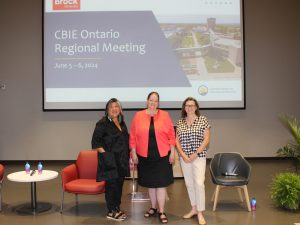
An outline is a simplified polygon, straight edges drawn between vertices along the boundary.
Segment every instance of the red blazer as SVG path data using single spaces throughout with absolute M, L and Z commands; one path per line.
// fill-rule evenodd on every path
M 136 149 L 137 154 L 143 157 L 148 157 L 148 143 L 149 135 L 150 119 L 150 115 L 146 113 L 146 110 L 143 110 L 136 113 L 131 125 L 130 130 L 130 134 L 129 145 L 132 150 L 132 148 Z M 167 111 L 162 110 L 158 110 L 157 114 L 154 117 L 154 122 L 155 134 L 159 152 L 160 156 L 163 157 L 167 155 L 170 149 L 170 145 L 175 146 L 175 133 L 173 124 L 171 119 Z

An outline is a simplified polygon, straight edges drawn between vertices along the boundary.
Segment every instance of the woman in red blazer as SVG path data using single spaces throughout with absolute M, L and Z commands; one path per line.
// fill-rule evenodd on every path
M 164 210 L 166 195 L 166 187 L 173 183 L 173 177 L 172 164 L 174 163 L 175 145 L 176 141 L 174 127 L 168 112 L 158 109 L 159 103 L 159 94 L 156 92 L 151 92 L 147 98 L 147 109 L 137 112 L 132 122 L 130 130 L 130 139 L 129 141 L 134 163 L 138 164 L 138 184 L 148 188 L 151 203 L 151 207 L 144 215 L 146 218 L 154 216 L 158 212 L 161 223 L 167 223 L 168 220 Z

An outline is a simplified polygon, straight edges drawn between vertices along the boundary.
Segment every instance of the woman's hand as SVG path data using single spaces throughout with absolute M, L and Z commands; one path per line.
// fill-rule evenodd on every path
M 189 156 L 190 162 L 193 162 L 198 156 L 197 152 L 194 153 Z
M 133 148 L 131 151 L 131 157 L 134 164 L 138 164 L 138 158 L 136 152 L 135 148 L 134 150 Z
M 181 156 L 184 162 L 187 163 L 191 163 L 191 161 L 190 157 L 183 153 Z
M 169 156 L 169 162 L 170 164 L 174 164 L 175 160 L 175 154 L 174 150 L 172 151 L 171 149 L 171 152 Z
M 102 148 L 103 147 L 99 148 L 96 150 L 100 153 L 104 153 L 106 151 Z

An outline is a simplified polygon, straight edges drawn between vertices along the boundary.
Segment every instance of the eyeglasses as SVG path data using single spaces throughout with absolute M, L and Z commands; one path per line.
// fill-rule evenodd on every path
M 192 108 L 196 107 L 196 105 L 185 105 L 186 108 Z

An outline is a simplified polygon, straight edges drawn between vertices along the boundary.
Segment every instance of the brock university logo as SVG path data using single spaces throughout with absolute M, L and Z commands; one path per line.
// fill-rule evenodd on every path
M 80 10 L 80 0 L 53 0 L 53 10 Z

